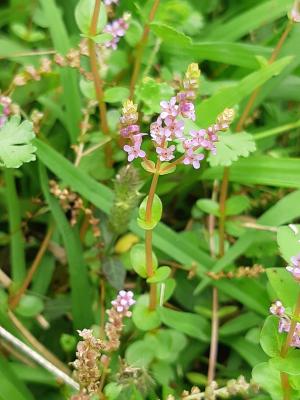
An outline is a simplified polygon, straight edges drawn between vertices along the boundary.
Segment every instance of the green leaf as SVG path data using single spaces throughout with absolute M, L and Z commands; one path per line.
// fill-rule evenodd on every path
M 256 4 L 252 7 L 243 12 L 239 13 L 228 21 L 225 21 L 212 29 L 211 32 L 205 35 L 206 39 L 219 41 L 220 40 L 237 40 L 261 27 L 266 25 L 274 21 L 280 17 L 286 16 L 287 12 L 291 7 L 293 3 L 293 0 L 270 0 L 266 1 L 262 1 Z
M 275 316 L 270 315 L 266 320 L 264 324 L 261 332 L 260 341 L 261 346 L 266 354 L 271 357 L 279 356 L 281 350 L 282 344 L 285 339 L 285 335 L 278 332 L 278 327 L 279 319 Z
M 125 39 L 128 44 L 133 47 L 137 45 L 137 44 L 140 40 L 143 32 L 143 29 L 141 25 L 137 20 L 131 19 L 130 22 L 130 24 L 125 36 Z
M 142 368 L 147 368 L 149 365 L 153 360 L 155 356 L 155 348 L 150 348 L 146 340 L 138 340 L 128 346 L 125 353 L 125 357 L 127 362 L 131 365 L 135 367 Z
M 22 381 L 22 380 L 18 378 L 15 374 L 8 361 L 4 359 L 1 354 L 0 359 L 0 383 L 1 381 L 0 390 L 0 398 L 3 398 L 3 400 L 9 400 L 7 399 L 16 400 L 34 400 L 33 396 Z
M 212 167 L 219 166 L 229 166 L 241 156 L 248 157 L 250 153 L 256 151 L 256 145 L 252 135 L 245 132 L 240 133 L 236 134 L 223 133 L 219 135 L 219 140 L 216 144 L 217 153 L 214 155 L 211 153 L 208 158 L 208 162 Z
M 231 166 L 229 178 L 230 181 L 245 184 L 251 184 L 266 185 L 278 187 L 296 188 L 300 188 L 300 177 L 299 172 L 300 164 L 300 160 L 295 158 L 277 158 L 269 156 L 252 156 L 245 159 L 240 159 Z M 213 180 L 222 178 L 223 174 L 223 167 L 216 167 L 205 170 L 201 178 Z
M 229 198 L 226 202 L 226 214 L 227 216 L 238 215 L 242 213 L 250 207 L 250 201 L 248 197 L 244 195 L 237 195 Z
M 165 281 L 169 276 L 171 272 L 171 268 L 167 266 L 163 266 L 161 267 L 160 267 L 155 271 L 153 276 L 147 279 L 147 282 L 150 283 L 159 283 Z
M 272 400 L 282 400 L 283 398 L 282 388 L 281 384 L 280 373 L 275 369 L 267 362 L 263 362 L 255 366 L 252 373 L 253 379 L 257 384 L 271 395 Z
M 225 108 L 232 107 L 241 102 L 246 97 L 252 93 L 255 88 L 259 87 L 275 75 L 279 74 L 291 61 L 292 57 L 285 57 L 256 71 L 242 79 L 235 85 L 222 89 L 221 89 L 208 99 L 203 101 L 196 107 L 197 123 L 198 126 L 208 126 L 214 123 L 217 117 Z
M 143 110 L 147 115 L 151 115 L 155 113 L 160 113 L 160 102 L 165 99 L 171 97 L 174 93 L 174 89 L 170 87 L 167 83 L 160 83 L 156 82 L 153 78 L 149 78 L 147 77 L 137 86 L 136 91 L 136 96 L 138 101 L 144 103 Z
M 219 210 L 219 205 L 216 201 L 209 199 L 201 199 L 196 202 L 197 207 L 201 210 L 208 214 L 213 214 L 211 215 L 219 216 L 220 215 Z
M 91 37 L 94 42 L 98 44 L 103 44 L 112 40 L 113 39 L 113 35 L 109 33 L 104 33 Z
M 291 274 L 284 268 L 268 268 L 266 271 L 269 281 L 272 287 L 275 292 L 277 297 L 275 300 L 279 299 L 283 303 L 285 307 L 289 307 L 293 308 L 296 303 L 298 297 L 300 293 L 300 287 Z
M 151 218 L 150 222 L 146 221 L 146 213 L 148 198 L 148 196 L 143 200 L 139 208 L 139 214 L 138 223 L 140 227 L 147 230 L 148 229 L 152 229 L 157 225 L 161 218 L 162 214 L 162 203 L 159 197 L 155 194 L 153 200 L 153 202 L 151 210 Z
M 109 383 L 105 385 L 104 392 L 108 400 L 114 400 L 118 399 L 120 394 L 122 390 L 122 386 L 117 384 L 116 382 L 109 382 Z
M 133 310 L 132 318 L 134 323 L 138 329 L 145 331 L 151 330 L 156 328 L 160 326 L 161 322 L 161 319 L 159 314 L 157 310 L 149 310 L 148 301 L 148 300 L 144 303 L 140 303 L 136 304 Z M 148 299 L 148 295 L 144 297 Z
M 164 175 L 170 174 L 174 172 L 175 172 L 176 168 L 176 164 L 175 166 L 171 166 L 171 163 L 167 162 L 163 162 L 160 167 L 159 174 L 159 175 L 163 176 Z
M 242 314 L 230 320 L 221 326 L 220 331 L 220 336 L 231 336 L 237 334 L 238 334 L 258 325 L 261 321 L 261 317 L 256 314 L 252 312 L 249 312 Z
M 135 244 L 137 245 L 133 246 L 130 252 L 130 258 L 132 266 L 136 273 L 142 277 L 142 278 L 146 278 L 147 276 L 146 261 L 146 256 L 145 245 L 141 244 Z M 154 253 L 152 251 L 153 270 L 155 271 L 158 265 L 157 259 Z
M 23 295 L 21 298 L 19 303 L 15 311 L 19 315 L 24 317 L 29 318 L 33 317 L 41 313 L 44 308 L 44 306 L 43 301 L 39 298 L 35 296 L 31 295 Z
M 36 160 L 35 152 L 37 148 L 31 144 L 31 142 L 35 136 L 32 123 L 26 120 L 21 123 L 21 117 L 17 116 L 12 116 L 0 130 L 0 166 L 4 166 L 8 168 L 19 168 L 24 163 Z
M 112 87 L 114 88 L 109 88 L 105 90 L 104 96 L 104 100 L 109 103 L 115 103 L 122 102 L 129 97 L 129 89 L 124 87 Z
M 291 262 L 291 257 L 296 256 L 300 253 L 300 225 L 293 225 L 293 229 L 287 226 L 281 227 L 278 229 L 277 236 L 277 242 L 279 246 L 280 252 L 283 258 L 289 263 Z
M 96 0 L 79 0 L 79 1 L 75 9 L 75 16 L 76 22 L 81 32 L 89 36 L 92 18 L 95 6 Z M 105 5 L 101 1 L 99 18 L 98 18 L 96 30 L 96 34 L 98 34 L 102 31 L 105 26 L 107 22 L 107 18 L 106 9 Z
M 241 43 L 234 43 L 223 41 L 205 41 L 194 43 L 192 42 L 191 38 L 171 27 L 170 26 L 158 23 L 152 23 L 151 26 L 152 31 L 161 39 L 163 40 L 163 50 L 168 54 L 178 56 L 178 52 L 180 51 L 181 56 L 194 61 L 193 62 L 206 60 L 214 61 L 231 65 L 236 65 L 253 69 L 259 68 L 259 63 L 256 57 L 259 55 L 269 58 L 271 50 L 263 46 L 252 45 Z
M 180 332 L 197 339 L 201 341 L 208 341 L 208 332 L 209 326 L 207 320 L 199 315 L 191 313 L 176 311 L 167 308 L 161 307 L 159 310 L 162 322 L 166 325 Z
M 285 358 L 280 357 L 280 356 L 272 358 L 269 363 L 275 369 L 282 372 L 285 372 L 290 375 L 300 375 L 300 356 L 299 351 L 295 349 L 291 349 Z
M 156 166 L 154 162 L 150 160 L 147 160 L 147 162 L 143 161 L 142 160 L 141 165 L 146 171 L 151 173 L 154 174 L 156 170 Z

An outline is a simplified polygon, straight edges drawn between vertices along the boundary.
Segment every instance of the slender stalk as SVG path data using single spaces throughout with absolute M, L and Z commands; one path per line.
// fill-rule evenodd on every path
M 25 293 L 31 282 L 33 277 L 36 272 L 45 253 L 47 249 L 53 233 L 54 231 L 54 225 L 50 226 L 46 235 L 43 241 L 29 270 L 28 271 L 25 279 L 17 293 L 11 298 L 10 303 L 10 307 L 12 310 L 18 305 L 21 298 L 24 293 Z
M 160 1 L 161 0 L 154 0 L 153 3 L 152 7 L 149 14 L 148 22 L 145 24 L 143 34 L 141 39 L 137 46 L 136 50 L 136 54 L 134 64 L 133 71 L 130 84 L 130 98 L 133 99 L 134 97 L 135 86 L 137 82 L 140 70 L 142 59 L 143 53 L 148 40 L 148 38 L 150 31 L 150 25 L 153 20 L 154 20 Z
M 280 354 L 282 358 L 286 357 L 292 341 L 294 333 L 296 328 L 297 322 L 296 320 L 300 317 L 300 296 L 299 294 L 297 301 L 290 327 L 287 337 L 285 341 L 282 346 Z M 286 373 L 281 373 L 281 382 L 284 395 L 283 400 L 290 400 L 290 396 L 291 388 L 289 383 L 288 376 Z
M 88 39 L 88 48 L 91 68 L 91 72 L 92 72 L 96 96 L 98 103 L 100 122 L 100 127 L 104 134 L 109 135 L 109 129 L 107 119 L 107 112 L 106 105 L 104 101 L 103 83 L 98 70 L 98 66 L 96 50 L 96 44 L 92 39 Z M 101 0 L 96 0 L 89 32 L 91 36 L 95 36 L 97 33 L 97 24 L 99 16 L 101 4 Z M 112 161 L 112 150 L 109 142 L 105 147 L 107 165 L 111 167 Z
M 146 222 L 150 222 L 152 215 L 152 207 L 156 189 L 157 187 L 159 175 L 160 162 L 158 159 L 156 166 L 156 172 L 153 176 L 148 196 L 146 207 L 146 214 L 145 216 Z M 145 240 L 146 262 L 147 276 L 149 277 L 153 276 L 154 272 L 153 267 L 152 242 L 152 238 L 153 230 L 145 230 Z M 157 301 L 157 288 L 156 284 L 150 284 L 150 293 L 149 310 L 155 310 Z
M 287 131 L 298 128 L 300 127 L 300 120 L 287 124 L 259 133 L 255 134 L 253 137 L 255 141 L 256 141 L 270 137 L 276 136 Z
M 22 352 L 51 373 L 59 379 L 60 379 L 66 384 L 76 390 L 79 390 L 79 384 L 64 372 L 51 363 L 46 359 L 39 354 L 17 338 L 5 329 L 0 326 L 0 336 L 10 343 L 20 351 Z

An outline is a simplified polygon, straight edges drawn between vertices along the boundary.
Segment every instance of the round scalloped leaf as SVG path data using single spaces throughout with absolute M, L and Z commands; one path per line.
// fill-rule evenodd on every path
M 240 157 L 248 157 L 250 153 L 256 151 L 256 145 L 252 135 L 245 132 L 233 134 L 227 133 L 223 133 L 219 135 L 219 140 L 216 144 L 217 151 L 216 155 L 210 154 L 208 158 L 208 161 L 211 167 L 222 166 L 229 166 Z
M 4 166 L 8 168 L 19 168 L 24 163 L 36 160 L 35 152 L 37 148 L 30 143 L 35 137 L 33 129 L 33 124 L 29 121 L 26 120 L 21 122 L 21 116 L 13 116 L 0 130 L 0 166 Z

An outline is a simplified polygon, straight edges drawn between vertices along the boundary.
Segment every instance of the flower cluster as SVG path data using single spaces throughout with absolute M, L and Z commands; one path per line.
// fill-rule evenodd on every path
M 290 330 L 291 324 L 291 320 L 289 316 L 285 313 L 285 308 L 281 302 L 280 301 L 276 301 L 271 305 L 270 309 L 270 313 L 278 317 L 279 317 L 279 321 L 278 328 L 279 333 L 286 332 L 287 334 Z M 292 340 L 290 346 L 300 348 L 300 323 L 297 323 L 294 331 Z
M 131 16 L 129 13 L 125 13 L 121 18 L 117 19 L 106 25 L 103 31 L 112 35 L 112 39 L 104 44 L 106 47 L 115 50 L 117 49 L 117 45 L 120 40 L 120 38 L 124 36 L 129 26 L 128 22 Z
M 291 257 L 291 264 L 293 264 L 286 267 L 287 271 L 288 271 L 292 274 L 295 279 L 296 280 L 300 282 L 300 254 L 299 254 L 296 256 Z
M 110 356 L 104 353 L 110 353 L 118 349 L 120 342 L 120 337 L 123 326 L 123 318 L 132 316 L 129 309 L 135 302 L 132 292 L 121 290 L 116 299 L 111 302 L 112 308 L 107 311 L 109 320 L 105 326 L 105 332 L 107 339 L 99 339 L 94 336 L 92 330 L 86 329 L 77 332 L 84 339 L 77 344 L 76 359 L 72 364 L 75 369 L 75 376 L 80 385 L 80 392 L 71 398 L 73 400 L 90 399 L 89 395 L 96 394 L 101 384 L 101 376 L 103 371 L 107 369 L 110 361 Z
M 127 291 L 121 290 L 118 295 L 116 299 L 112 303 L 112 308 L 107 311 L 109 319 L 108 323 L 105 326 L 105 332 L 107 336 L 108 340 L 106 347 L 106 351 L 114 351 L 119 348 L 120 342 L 120 335 L 122 331 L 123 325 L 123 321 L 124 317 L 131 317 L 132 312 L 128 309 L 136 302 L 133 298 L 133 294 L 131 291 Z
M 0 96 L 0 128 L 3 127 L 7 120 L 7 119 L 11 112 L 11 108 L 10 108 L 12 101 L 9 97 L 1 95 Z
M 206 129 L 195 130 L 191 130 L 189 134 L 185 134 L 185 119 L 195 121 L 195 112 L 194 101 L 196 97 L 200 72 L 197 64 L 193 63 L 188 68 L 182 83 L 182 88 L 177 94 L 168 101 L 160 102 L 161 112 L 157 119 L 150 126 L 150 135 L 154 145 L 157 154 L 160 161 L 172 161 L 175 157 L 176 145 L 181 143 L 184 151 L 184 155 L 174 162 L 177 164 L 181 162 L 186 165 L 191 165 L 196 169 L 200 168 L 200 162 L 204 157 L 203 150 L 207 150 L 215 154 L 216 150 L 215 144 L 218 140 L 218 132 L 227 130 L 234 117 L 234 113 L 232 109 L 226 109 L 223 113 L 218 116 L 216 123 Z M 137 123 L 138 119 L 137 106 L 128 100 L 124 104 L 123 113 L 120 120 L 121 126 L 120 134 L 131 141 L 131 145 L 125 145 L 124 149 L 128 154 L 128 161 L 132 161 L 136 158 L 146 158 L 145 152 L 141 149 L 142 139 L 145 133 L 140 133 L 140 128 Z

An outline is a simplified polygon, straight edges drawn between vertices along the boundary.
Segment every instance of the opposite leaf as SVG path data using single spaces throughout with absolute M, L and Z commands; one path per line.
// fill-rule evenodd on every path
M 256 145 L 252 135 L 245 132 L 243 132 L 236 134 L 231 134 L 225 133 L 219 135 L 219 142 L 216 143 L 216 147 L 217 151 L 216 155 L 209 154 L 208 161 L 211 167 L 220 166 L 229 166 L 241 156 L 248 157 L 250 153 L 256 151 Z
M 19 116 L 13 116 L 0 130 L 0 165 L 9 168 L 19 168 L 23 163 L 33 161 L 36 159 L 35 153 L 36 149 L 30 142 L 35 136 L 32 123 L 26 120 L 20 123 L 21 119 Z
M 90 28 L 91 24 L 96 0 L 80 0 L 77 5 L 75 11 L 75 16 L 76 22 L 81 32 L 86 35 L 90 35 Z M 96 34 L 99 34 L 103 29 L 107 23 L 107 19 L 106 8 L 101 1 L 99 17 L 98 18 L 96 30 Z

